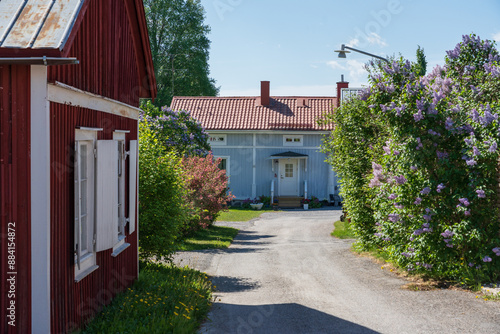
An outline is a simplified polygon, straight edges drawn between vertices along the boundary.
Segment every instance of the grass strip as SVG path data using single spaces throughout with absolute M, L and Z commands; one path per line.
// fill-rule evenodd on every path
M 339 221 L 334 222 L 334 229 L 331 233 L 331 235 L 337 238 L 342 239 L 355 239 L 355 237 L 351 230 L 350 230 L 347 222 L 343 222 L 339 220 Z
M 130 288 L 121 293 L 92 320 L 81 333 L 146 333 L 150 334 L 157 333 L 195 333 L 210 310 L 212 297 L 212 285 L 206 274 L 189 268 L 179 268 L 172 266 L 150 263 L 141 263 L 141 268 L 139 278 Z
M 191 251 L 205 249 L 213 249 L 228 248 L 237 234 L 238 233 L 238 229 L 222 226 L 215 226 L 213 225 L 207 229 L 197 231 L 183 240 L 177 244 L 177 250 L 182 251 Z
M 218 218 L 217 221 L 230 221 L 228 222 L 235 221 L 242 222 L 251 220 L 258 217 L 263 213 L 267 211 L 272 211 L 270 210 L 263 210 L 241 209 L 234 209 L 232 208 L 225 212 L 222 212 Z

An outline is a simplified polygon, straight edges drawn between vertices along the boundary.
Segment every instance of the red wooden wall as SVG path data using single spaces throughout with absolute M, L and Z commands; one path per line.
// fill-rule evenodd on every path
M 75 57 L 80 61 L 79 65 L 54 66 L 49 68 L 49 81 L 59 81 L 79 89 L 118 100 L 133 106 L 139 106 L 140 81 L 131 29 L 128 19 L 124 0 L 90 0 L 83 19 L 68 53 L 68 57 Z
M 53 333 L 64 333 L 81 326 L 106 304 L 108 304 L 116 293 L 132 283 L 137 276 L 137 232 L 128 237 L 126 241 L 132 245 L 115 258 L 111 257 L 112 250 L 97 253 L 98 269 L 77 284 L 74 283 L 73 227 L 74 213 L 72 153 L 76 126 L 105 128 L 98 135 L 98 139 L 112 139 L 112 132 L 116 129 L 132 131 L 126 137 L 128 150 L 128 141 L 137 139 L 137 121 L 97 111 L 51 103 L 51 291 L 52 300 L 51 311 L 51 324 Z M 140 84 L 132 33 L 124 0 L 90 0 L 67 55 L 78 59 L 81 64 L 49 67 L 48 78 L 50 82 L 58 81 L 71 86 L 135 106 L 139 105 Z
M 98 134 L 98 139 L 112 139 L 114 130 L 131 130 L 126 136 L 127 148 L 129 140 L 137 140 L 137 121 L 105 113 L 87 109 L 51 103 L 50 107 L 51 123 L 51 263 L 51 294 L 52 298 L 51 313 L 51 324 L 53 333 L 63 333 L 76 328 L 91 317 L 105 305 L 109 303 L 115 294 L 131 284 L 137 277 L 137 232 L 127 236 L 126 242 L 132 245 L 115 258 L 111 256 L 112 250 L 97 253 L 97 261 L 98 269 L 78 283 L 74 283 L 74 200 L 73 189 L 74 185 L 73 162 L 73 148 L 75 137 L 75 130 L 77 126 L 104 128 Z
M 0 253 L 0 273 L 1 285 L 0 308 L 0 333 L 31 333 L 31 247 L 30 174 L 30 66 L 0 66 L 0 220 L 1 224 Z M 7 307 L 11 300 L 8 295 L 10 288 L 6 278 L 15 277 L 15 313 L 15 327 L 8 326 Z M 10 268 L 8 261 L 9 223 L 15 223 L 15 268 Z M 17 275 L 6 275 L 10 272 L 17 272 Z

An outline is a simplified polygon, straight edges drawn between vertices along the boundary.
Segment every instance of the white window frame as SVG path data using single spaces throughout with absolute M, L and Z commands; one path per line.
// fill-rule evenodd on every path
M 229 184 L 230 172 L 230 156 L 214 156 L 214 159 L 219 159 L 226 160 L 226 175 L 228 178 L 228 182 Z
M 75 164 L 74 168 L 75 200 L 75 216 L 74 220 L 75 230 L 74 246 L 75 258 L 75 282 L 78 282 L 98 268 L 96 264 L 95 235 L 95 170 L 96 166 L 95 151 L 95 146 L 97 139 L 97 132 L 103 129 L 81 128 L 75 130 Z M 81 178 L 82 166 L 81 148 L 83 144 L 87 146 L 86 162 L 86 188 L 83 192 L 82 185 L 83 179 Z M 85 227 L 87 241 L 86 246 L 86 252 L 82 254 L 82 231 Z M 85 196 L 86 216 L 85 223 L 82 222 L 82 196 Z
M 283 135 L 283 146 L 286 146 L 299 147 L 303 146 L 303 135 Z
M 212 146 L 226 146 L 227 144 L 227 135 L 225 134 L 210 134 L 209 137 L 209 144 Z

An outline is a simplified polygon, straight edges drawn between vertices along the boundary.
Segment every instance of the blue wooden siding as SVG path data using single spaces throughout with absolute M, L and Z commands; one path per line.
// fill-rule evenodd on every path
M 321 199 L 328 199 L 328 178 L 330 167 L 325 161 L 326 157 L 324 153 L 319 152 L 322 136 L 321 134 L 303 134 L 303 147 L 283 146 L 283 134 L 256 134 L 256 141 L 256 195 L 270 195 L 271 181 L 275 179 L 275 195 L 278 195 L 277 179 L 278 171 L 272 171 L 273 160 L 269 156 L 289 151 L 308 155 L 306 173 L 304 161 L 300 161 L 300 182 L 299 195 L 304 195 L 304 180 L 307 180 L 308 188 L 308 197 L 315 196 Z M 227 134 L 227 146 L 214 146 L 212 149 L 215 156 L 229 156 L 230 180 L 230 189 L 237 199 L 244 199 L 252 197 L 253 165 L 253 134 Z

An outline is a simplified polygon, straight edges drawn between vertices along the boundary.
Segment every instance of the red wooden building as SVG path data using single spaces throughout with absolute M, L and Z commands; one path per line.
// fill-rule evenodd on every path
M 1 296 L 0 315 L 1 333 L 67 333 L 80 326 L 138 277 L 137 182 L 137 150 L 139 107 L 139 98 L 155 98 L 156 88 L 143 4 L 142 0 L 1 0 L 0 5 L 0 146 Z

